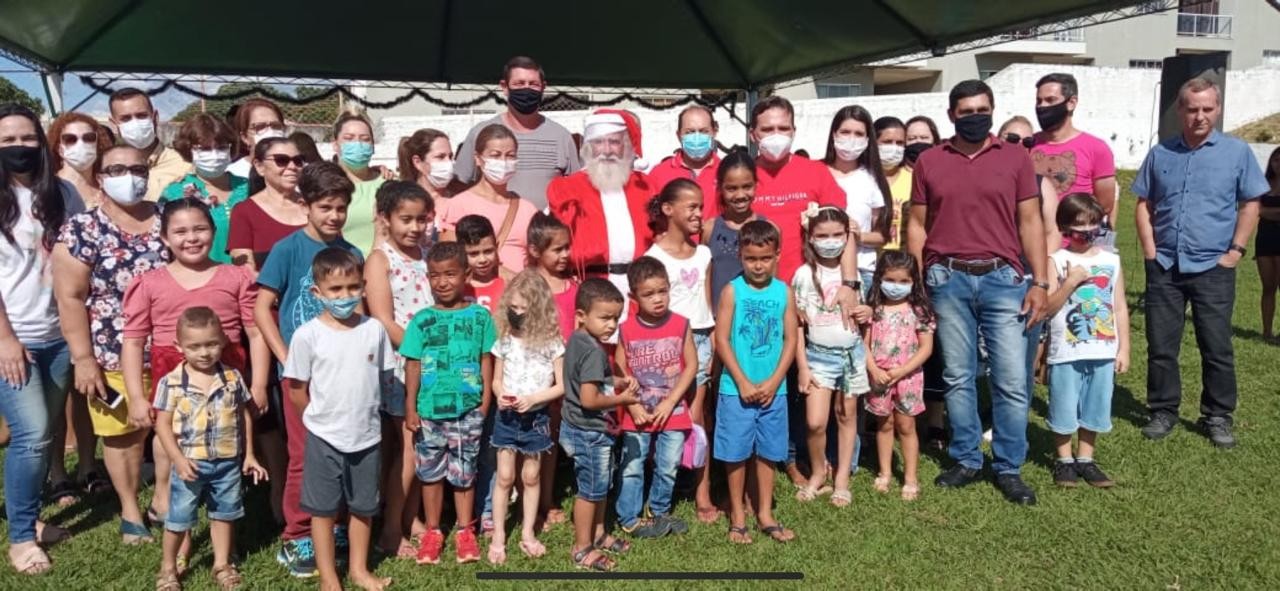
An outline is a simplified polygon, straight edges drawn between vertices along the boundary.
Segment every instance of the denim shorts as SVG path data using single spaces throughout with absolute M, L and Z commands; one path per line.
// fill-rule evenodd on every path
M 744 404 L 739 396 L 720 394 L 717 399 L 713 452 L 714 458 L 726 462 L 744 462 L 754 454 L 765 460 L 777 462 L 785 461 L 788 456 L 788 400 L 782 391 L 766 406 L 755 404 Z
M 395 418 L 404 418 L 405 412 L 405 401 L 406 395 L 405 386 L 402 380 L 392 378 L 389 385 L 381 388 L 381 396 L 380 409 L 383 414 Z
M 443 420 L 423 419 L 415 444 L 416 454 L 416 475 L 423 483 L 434 483 L 447 478 L 450 484 L 458 488 L 470 488 L 475 480 L 485 415 L 478 407 L 455 419 Z
M 1047 425 L 1052 432 L 1062 435 L 1069 435 L 1081 428 L 1098 433 L 1110 432 L 1112 426 L 1111 421 L 1112 399 L 1114 384 L 1114 359 L 1101 360 L 1085 360 L 1049 365 L 1049 404 Z
M 212 460 L 193 460 L 197 474 L 196 480 L 189 482 L 182 480 L 175 469 L 172 473 L 170 483 L 170 507 L 164 522 L 167 531 L 184 532 L 193 528 L 198 523 L 198 509 L 201 503 L 205 504 L 209 519 L 217 521 L 235 521 L 244 516 L 242 500 L 241 459 L 231 458 Z
M 870 390 L 866 369 L 865 349 L 860 342 L 850 348 L 834 348 L 807 342 L 805 354 L 809 369 L 814 381 L 821 387 L 841 392 L 848 398 L 864 394 Z
M 710 381 L 710 377 L 709 373 L 712 359 L 712 340 L 714 328 L 692 330 L 693 341 L 697 352 L 698 366 L 698 370 L 696 375 L 695 386 L 702 386 L 706 384 Z
M 498 410 L 489 444 L 496 449 L 508 449 L 524 455 L 538 455 L 550 450 L 554 444 L 550 436 L 550 414 L 546 407 L 526 413 L 520 413 L 514 410 Z
M 573 460 L 578 497 L 586 501 L 593 502 L 603 501 L 607 498 L 612 478 L 614 437 L 604 432 L 591 431 L 578 428 L 567 421 L 562 421 L 559 441 L 567 456 Z

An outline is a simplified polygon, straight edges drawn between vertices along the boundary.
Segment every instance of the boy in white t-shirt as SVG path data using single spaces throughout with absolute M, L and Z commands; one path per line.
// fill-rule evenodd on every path
M 1098 467 L 1094 460 L 1097 434 L 1110 431 L 1114 374 L 1127 372 L 1129 361 L 1129 317 L 1119 256 L 1098 246 L 1104 212 L 1090 194 L 1076 193 L 1063 198 L 1057 209 L 1056 223 L 1069 244 L 1051 255 L 1050 292 L 1047 313 L 1051 315 L 1048 354 L 1050 400 L 1047 424 L 1054 435 L 1058 458 L 1053 469 L 1054 480 L 1060 487 L 1075 487 L 1080 478 L 1092 486 L 1106 488 L 1115 484 Z M 1078 432 L 1078 448 L 1073 456 L 1072 436 Z
M 307 434 L 300 505 L 311 516 L 316 564 L 323 589 L 340 589 L 342 584 L 336 569 L 334 526 L 344 507 L 350 515 L 348 573 L 351 582 L 364 589 L 384 589 L 392 580 L 375 576 L 367 568 L 372 519 L 378 510 L 379 502 L 381 422 L 379 414 L 382 388 L 389 385 L 396 364 L 389 338 L 381 323 L 357 312 L 364 291 L 360 260 L 346 249 L 331 247 L 317 253 L 312 262 L 313 294 L 325 309 L 319 316 L 302 325 L 292 336 L 282 376 L 290 381 L 290 402 L 299 408 Z

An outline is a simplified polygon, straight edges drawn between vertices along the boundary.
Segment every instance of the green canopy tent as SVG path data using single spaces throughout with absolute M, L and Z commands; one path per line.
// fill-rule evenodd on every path
M 556 85 L 722 89 L 752 89 L 846 64 L 862 63 L 927 50 L 941 53 L 948 46 L 995 34 L 1139 4 L 1132 0 L 651 0 L 640 3 L 576 0 L 517 2 L 502 0 L 443 0 L 336 2 L 321 0 L 38 0 L 0 0 L 0 47 L 47 72 L 140 72 L 186 74 L 227 74 L 450 83 L 493 84 L 499 76 L 499 66 L 513 54 L 536 56 Z

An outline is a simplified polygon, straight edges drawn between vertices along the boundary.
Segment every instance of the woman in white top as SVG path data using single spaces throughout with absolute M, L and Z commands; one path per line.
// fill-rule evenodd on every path
M 8 530 L 10 563 L 20 574 L 33 575 L 49 571 L 51 561 L 39 545 L 67 536 L 66 531 L 39 522 L 42 486 L 46 478 L 54 423 L 61 418 L 71 374 L 68 346 L 60 334 L 57 310 L 53 294 L 50 255 L 60 227 L 69 215 L 82 211 L 83 203 L 68 199 L 69 188 L 55 176 L 48 143 L 35 114 L 25 107 L 11 103 L 0 105 L 0 410 L 13 432 L 4 461 L 4 493 Z
M 857 262 L 862 284 L 862 296 L 866 297 L 875 267 L 878 250 L 886 244 L 892 218 L 892 211 L 885 207 L 886 197 L 891 193 L 883 172 L 878 150 L 866 148 L 872 143 L 873 123 L 870 113 L 859 105 L 850 105 L 839 110 L 833 117 L 824 162 L 839 185 L 845 190 L 847 197 L 845 210 L 851 221 L 850 230 L 856 237 L 858 246 Z

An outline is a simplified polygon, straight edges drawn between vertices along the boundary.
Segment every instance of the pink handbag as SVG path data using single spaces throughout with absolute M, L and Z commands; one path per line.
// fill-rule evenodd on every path
M 701 468 L 706 464 L 708 443 L 705 431 L 701 426 L 694 424 L 691 430 L 687 432 L 681 462 L 681 467 L 685 469 L 690 469 Z

